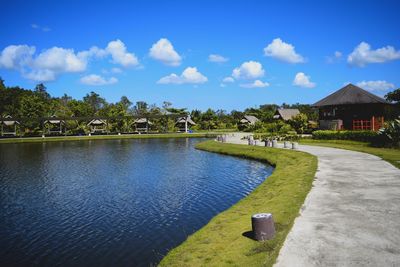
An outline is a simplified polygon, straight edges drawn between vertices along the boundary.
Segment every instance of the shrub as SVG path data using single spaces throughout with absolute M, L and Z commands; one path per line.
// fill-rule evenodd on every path
M 346 131 L 348 130 L 342 131 L 323 130 L 313 131 L 313 139 L 326 140 L 351 140 L 356 141 L 371 142 L 375 140 L 378 134 L 377 132 L 369 131 Z
M 307 115 L 301 113 L 297 115 L 290 120 L 289 119 L 289 124 L 294 128 L 296 132 L 301 134 L 305 132 L 308 127 L 308 119 Z
M 373 144 L 378 146 L 393 147 L 400 147 L 400 118 L 395 120 L 387 123 L 384 128 L 382 128 L 378 131 L 378 135 L 375 139 L 373 143 Z

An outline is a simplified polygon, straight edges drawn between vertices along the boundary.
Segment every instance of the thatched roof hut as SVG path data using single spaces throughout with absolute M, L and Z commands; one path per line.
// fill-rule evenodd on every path
M 17 121 L 12 119 L 12 116 L 8 115 L 7 115 L 2 119 L 6 119 L 2 121 L 2 125 L 3 124 L 6 126 L 15 126 L 17 124 L 21 124 Z
M 151 121 L 146 118 L 138 118 L 134 120 L 133 124 L 135 125 L 136 131 L 140 133 L 143 132 L 147 132 L 149 131 L 149 127 L 154 124 Z
M 371 93 L 359 87 L 352 84 L 349 84 L 344 87 L 315 103 L 313 106 L 319 108 L 319 123 L 321 129 L 336 129 L 359 130 L 378 130 L 383 124 L 387 113 L 386 110 L 391 104 L 382 98 Z
M 91 133 L 103 133 L 107 131 L 107 122 L 105 120 L 99 119 L 93 119 L 87 124 L 90 128 L 91 129 Z
M 277 109 L 273 117 L 275 119 L 281 119 L 285 121 L 291 120 L 293 118 L 299 114 L 300 114 L 300 111 L 297 109 Z
M 17 125 L 21 124 L 17 121 L 12 119 L 13 118 L 9 115 L 6 115 L 1 122 L 1 136 L 8 135 L 12 135 L 16 136 L 17 132 Z
M 188 132 L 190 128 L 190 126 L 196 125 L 196 123 L 189 117 L 191 116 L 187 116 L 185 117 L 179 117 L 176 121 L 175 125 L 181 133 L 182 132 Z
M 240 121 L 241 124 L 253 125 L 260 120 L 256 117 L 252 115 L 244 115 L 244 116 Z

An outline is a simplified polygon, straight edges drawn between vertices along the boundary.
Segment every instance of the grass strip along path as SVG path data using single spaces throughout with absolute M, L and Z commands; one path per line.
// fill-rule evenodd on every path
M 34 137 L 12 138 L 8 138 L 0 139 L 0 144 L 7 143 L 23 143 L 44 142 L 67 141 L 73 141 L 96 140 L 124 139 L 143 139 L 166 138 L 197 138 L 214 137 L 218 134 L 214 133 L 207 133 L 178 133 L 156 134 L 138 134 L 116 135 L 103 135 L 81 136 L 56 136 L 41 138 L 43 137 Z
M 400 149 L 382 148 L 373 147 L 368 144 L 370 143 L 353 141 L 343 140 L 324 140 L 304 139 L 300 140 L 300 144 L 321 146 L 337 148 L 367 153 L 377 156 L 387 161 L 396 167 L 400 169 Z
M 271 148 L 218 143 L 214 141 L 208 141 L 197 144 L 197 148 L 206 151 L 263 161 L 275 166 L 274 173 L 250 194 L 227 210 L 217 215 L 204 227 L 192 235 L 182 244 L 168 253 L 161 262 L 160 266 L 270 266 L 274 264 L 285 239 L 292 226 L 307 195 L 311 188 L 317 167 L 317 158 L 304 152 Z M 242 234 L 251 231 L 251 215 L 260 212 L 269 212 L 273 214 L 276 230 L 276 235 L 272 240 L 261 242 L 254 241 Z

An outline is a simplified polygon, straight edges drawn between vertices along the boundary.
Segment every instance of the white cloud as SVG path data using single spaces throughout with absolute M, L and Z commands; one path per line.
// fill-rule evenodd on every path
M 296 53 L 295 48 L 293 45 L 283 42 L 280 38 L 276 38 L 266 47 L 264 49 L 264 55 L 267 56 L 279 59 L 279 60 L 291 63 L 301 63 L 305 62 L 305 60 L 301 55 Z
M 82 84 L 95 86 L 106 85 L 114 84 L 118 82 L 118 79 L 114 77 L 107 79 L 99 75 L 93 74 L 89 74 L 91 75 L 87 75 L 81 78 L 80 81 Z
M 301 87 L 310 88 L 312 88 L 316 86 L 316 84 L 309 79 L 311 79 L 310 76 L 305 75 L 303 72 L 298 72 L 300 73 L 297 73 L 294 79 L 293 84 L 293 85 Z
M 225 77 L 222 81 L 224 83 L 233 83 L 234 81 L 234 79 L 232 77 L 228 76 L 229 77 Z
M 117 40 L 109 42 L 105 50 L 111 55 L 114 62 L 115 63 L 119 64 L 125 67 L 134 66 L 138 66 L 139 62 L 136 56 L 132 53 L 128 53 L 125 45 L 121 40 L 117 39 Z
M 339 51 L 335 51 L 333 55 L 331 56 L 327 56 L 326 58 L 326 62 L 331 64 L 337 62 L 339 62 L 341 60 L 343 53 Z
M 240 87 L 247 88 L 262 88 L 270 86 L 268 82 L 263 82 L 260 80 L 256 80 L 252 83 L 240 84 Z
M 0 67 L 8 69 L 14 69 L 18 70 L 22 69 L 25 65 L 31 64 L 33 54 L 34 54 L 36 50 L 34 46 L 22 45 L 11 45 L 7 47 L 3 49 L 3 50 L 0 54 Z
M 113 58 L 113 63 L 126 67 L 139 65 L 138 60 L 134 54 L 128 52 L 124 43 L 118 39 L 109 43 L 105 50 L 94 46 L 88 50 L 84 50 L 76 53 L 73 49 L 68 49 L 60 47 L 54 47 L 44 50 L 35 56 L 36 49 L 34 46 L 22 45 L 11 45 L 3 49 L 0 53 L 0 68 L 13 69 L 17 70 L 26 78 L 34 81 L 38 81 L 42 82 L 55 80 L 59 74 L 66 73 L 82 72 L 87 69 L 88 61 L 92 58 L 103 58 L 109 55 Z M 111 73 L 116 73 L 120 72 L 120 68 L 114 68 Z
M 264 71 L 262 66 L 261 63 L 254 61 L 247 61 L 249 62 L 244 62 L 241 66 L 234 69 L 232 73 L 232 77 L 236 79 L 255 79 L 264 76 L 265 71 Z
M 120 73 L 123 71 L 119 68 L 117 68 L 115 67 L 111 69 L 111 72 L 114 73 Z
M 334 56 L 336 57 L 334 58 L 338 58 L 342 57 L 342 53 L 339 51 L 335 51 Z
M 383 63 L 388 61 L 400 59 L 400 50 L 396 51 L 394 47 L 390 46 L 383 47 L 375 50 L 371 50 L 371 46 L 365 42 L 361 42 L 353 51 L 349 56 L 348 54 L 347 62 L 351 65 L 362 67 L 370 63 Z
M 208 60 L 211 62 L 213 62 L 220 63 L 227 62 L 229 59 L 220 55 L 216 54 L 211 54 L 208 56 Z
M 371 91 L 386 91 L 391 89 L 395 89 L 395 85 L 384 80 L 377 80 L 375 81 L 362 81 L 357 83 L 356 85 L 364 89 Z
M 43 70 L 41 69 L 37 70 L 33 70 L 28 73 L 22 75 L 26 78 L 35 81 L 44 81 L 42 82 L 48 81 L 52 81 L 56 79 L 56 73 L 53 71 L 46 69 Z
M 44 32 L 52 31 L 51 30 L 49 27 L 45 26 L 41 26 L 37 24 L 31 24 L 31 26 L 33 29 L 40 30 Z
M 80 57 L 74 53 L 74 49 L 66 49 L 57 47 L 53 47 L 40 53 L 35 59 L 33 65 L 34 69 L 44 70 L 48 70 L 56 72 L 80 72 L 86 70 L 87 62 L 86 58 Z
M 156 60 L 158 60 L 162 62 L 167 65 L 174 66 L 179 66 L 181 63 L 182 58 L 181 57 L 175 50 L 173 46 L 169 40 L 165 38 L 161 38 L 157 43 L 153 44 L 151 48 L 149 53 L 150 57 Z
M 157 83 L 160 84 L 199 84 L 204 83 L 208 81 L 207 77 L 202 74 L 198 71 L 196 67 L 188 67 L 179 76 L 173 73 L 160 79 Z

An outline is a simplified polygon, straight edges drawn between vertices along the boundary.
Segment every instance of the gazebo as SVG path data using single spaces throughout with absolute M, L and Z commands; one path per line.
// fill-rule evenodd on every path
M 253 125 L 260 120 L 256 117 L 252 115 L 244 115 L 242 119 L 240 120 L 240 124 L 246 126 Z
M 273 117 L 274 119 L 278 119 L 286 121 L 290 120 L 299 114 L 300 114 L 300 111 L 297 109 L 277 109 Z
M 382 127 L 385 119 L 386 110 L 391 104 L 386 101 L 382 98 L 371 93 L 359 87 L 352 84 L 349 84 L 344 87 L 319 101 L 312 105 L 319 109 L 319 128 L 324 129 L 339 130 L 343 129 L 348 130 L 368 130 L 377 131 Z
M 63 129 L 65 132 L 65 121 L 63 120 L 56 119 L 56 116 L 54 115 L 50 117 L 55 119 L 51 119 L 44 121 L 43 125 L 47 133 L 50 134 L 54 133 L 61 134 L 63 133 Z M 64 130 L 63 128 L 64 125 Z
M 191 116 L 184 116 L 186 117 L 181 117 L 177 119 L 175 125 L 178 129 L 179 132 L 183 132 L 187 133 L 189 130 L 191 125 L 192 126 L 197 124 L 189 117 Z
M 90 128 L 90 133 L 103 133 L 107 132 L 107 122 L 105 120 L 97 119 L 93 119 L 87 124 Z
M 135 120 L 134 121 L 133 123 L 135 127 L 135 131 L 139 133 L 144 133 L 142 132 L 148 133 L 150 126 L 154 124 L 146 118 L 139 118 Z
M 17 132 L 17 125 L 19 125 L 19 122 L 15 120 L 14 121 L 10 115 L 6 115 L 1 122 L 1 136 L 7 135 L 11 135 L 16 136 Z

